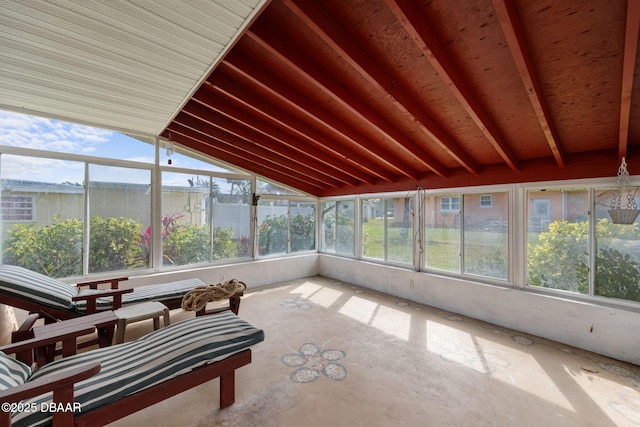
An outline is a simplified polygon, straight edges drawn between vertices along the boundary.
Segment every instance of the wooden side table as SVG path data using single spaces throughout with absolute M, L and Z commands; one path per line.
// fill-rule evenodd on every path
M 115 316 L 118 318 L 118 322 L 116 334 L 116 344 L 124 342 L 126 327 L 128 324 L 148 319 L 153 319 L 154 330 L 159 329 L 159 317 L 163 317 L 164 326 L 170 325 L 170 316 L 168 307 L 159 302 L 152 301 L 135 304 L 127 305 L 114 311 Z

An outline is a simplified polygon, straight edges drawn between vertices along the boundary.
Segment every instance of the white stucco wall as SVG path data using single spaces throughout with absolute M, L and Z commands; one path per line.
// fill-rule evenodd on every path
M 640 364 L 640 313 L 629 309 L 614 308 L 550 296 L 537 293 L 439 276 L 350 259 L 321 254 L 319 260 L 319 274 L 341 280 L 406 299 L 545 338 L 636 364 Z
M 198 277 L 208 284 L 221 282 L 234 278 L 244 282 L 249 289 L 304 277 L 318 275 L 318 253 L 309 254 L 284 257 L 232 264 L 167 272 L 150 275 L 133 277 L 126 282 L 122 283 L 121 288 L 126 288 L 167 282 Z
M 524 291 L 396 268 L 368 262 L 322 254 L 308 254 L 296 256 L 261 260 L 257 261 L 136 277 L 123 284 L 123 288 L 190 278 L 196 276 L 208 283 L 216 283 L 236 277 L 246 283 L 249 289 L 319 274 L 406 299 L 545 338 L 636 364 L 640 365 L 640 313 L 630 310 L 603 306 Z

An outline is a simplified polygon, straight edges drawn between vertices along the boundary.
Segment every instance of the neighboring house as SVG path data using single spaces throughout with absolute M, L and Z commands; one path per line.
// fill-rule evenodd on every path
M 18 223 L 32 224 L 38 227 L 50 225 L 56 221 L 82 217 L 85 189 L 83 185 L 66 183 L 58 184 L 34 181 L 3 179 L 1 190 L 1 209 L 3 229 L 9 224 Z M 144 227 L 150 224 L 150 198 L 148 185 L 110 182 L 91 182 L 89 190 L 90 194 L 90 211 L 102 217 L 124 217 L 136 220 Z M 178 215 L 182 223 L 201 224 L 207 223 L 206 210 L 209 204 L 208 189 L 188 187 L 172 186 L 163 188 L 163 214 Z M 236 203 L 220 203 L 214 198 L 214 224 L 223 228 L 227 227 L 237 230 L 242 230 L 243 235 L 249 235 L 249 211 L 246 204 Z

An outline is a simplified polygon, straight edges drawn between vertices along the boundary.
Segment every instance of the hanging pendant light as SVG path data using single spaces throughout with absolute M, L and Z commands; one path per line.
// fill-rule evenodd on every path
M 612 201 L 611 208 L 608 212 L 614 224 L 633 224 L 640 212 L 636 203 L 635 198 L 638 188 L 632 189 L 629 184 L 629 175 L 625 159 L 623 156 L 617 175 L 617 187 Z

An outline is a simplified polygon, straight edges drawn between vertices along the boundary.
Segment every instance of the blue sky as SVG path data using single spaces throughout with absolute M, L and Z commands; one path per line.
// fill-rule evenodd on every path
M 0 145 L 98 157 L 133 161 L 153 164 L 155 151 L 153 145 L 114 131 L 50 119 L 0 110 Z M 2 154 L 2 177 L 54 183 L 82 183 L 84 179 L 84 166 L 82 162 Z M 91 166 L 91 180 L 137 183 L 149 181 L 149 172 L 126 168 L 110 168 L 106 166 Z M 212 171 L 228 171 L 228 169 L 216 166 L 176 152 L 171 157 L 174 167 Z M 187 185 L 188 179 L 197 180 L 197 174 L 164 174 L 164 185 Z M 160 162 L 167 166 L 167 157 L 165 151 L 160 149 Z
M 152 144 L 145 143 L 114 131 L 6 111 L 0 111 L 0 145 L 101 157 L 114 158 L 149 163 L 154 162 L 154 149 Z M 57 183 L 69 182 L 81 184 L 84 180 L 84 164 L 79 162 L 5 155 L 2 162 L 2 178 L 8 178 Z M 101 168 L 99 173 L 92 174 L 92 179 L 125 182 L 148 182 L 148 172 L 141 173 L 136 170 L 113 169 Z
M 153 145 L 114 131 L 0 110 L 0 145 L 83 155 L 148 163 L 154 163 L 154 149 Z M 27 158 L 20 156 L 11 156 L 9 161 L 3 161 L 2 176 L 6 178 L 16 178 L 57 183 L 68 182 L 83 182 L 84 172 L 82 163 L 51 159 Z M 92 179 L 123 182 L 136 182 L 147 179 L 148 172 L 139 177 L 135 170 L 115 169 L 108 170 L 105 166 L 104 174 L 92 173 Z M 171 156 L 174 166 L 189 168 L 197 168 L 220 171 L 225 170 L 176 153 Z M 183 175 L 175 178 L 182 186 L 186 180 Z M 166 153 L 161 149 L 161 161 L 166 162 Z
M 153 147 L 114 131 L 58 121 L 50 119 L 4 111 L 0 111 L 0 145 L 20 147 L 111 158 L 148 162 L 153 162 Z

